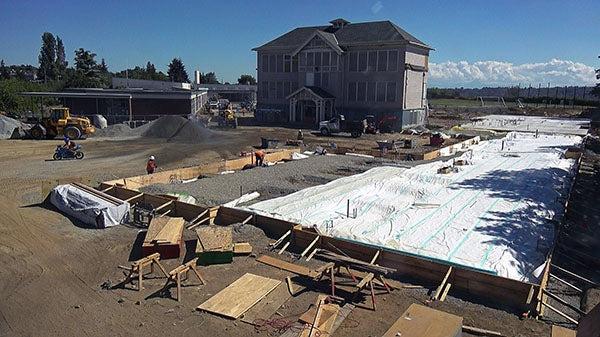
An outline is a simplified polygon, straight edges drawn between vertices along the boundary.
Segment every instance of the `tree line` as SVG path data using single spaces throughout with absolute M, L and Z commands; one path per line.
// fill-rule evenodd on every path
M 4 60 L 0 60 L 0 111 L 19 112 L 36 109 L 36 103 L 33 99 L 20 96 L 19 92 L 30 91 L 61 91 L 66 88 L 110 88 L 112 76 L 136 79 L 181 82 L 191 82 L 182 58 L 174 57 L 168 65 L 166 73 L 157 70 L 155 65 L 149 61 L 143 66 L 137 66 L 112 73 L 105 60 L 90 50 L 79 48 L 74 51 L 73 58 L 73 63 L 70 67 L 62 38 L 49 32 L 44 32 L 41 37 L 42 42 L 38 58 L 38 66 L 28 65 L 5 65 Z M 215 72 L 200 73 L 200 83 L 207 84 L 219 84 L 220 82 Z M 238 84 L 256 84 L 255 77 L 245 74 L 240 76 L 238 80 Z

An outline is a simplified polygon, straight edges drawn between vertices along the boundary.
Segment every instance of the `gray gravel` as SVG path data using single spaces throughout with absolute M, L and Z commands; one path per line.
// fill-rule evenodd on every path
M 153 185 L 142 188 L 143 192 L 155 193 L 178 192 L 184 192 L 195 197 L 199 205 L 206 206 L 212 206 L 219 205 L 240 197 L 240 185 L 243 193 L 258 192 L 262 195 L 251 203 L 282 196 L 305 188 L 323 184 L 341 177 L 360 173 L 381 164 L 382 160 L 348 156 L 315 156 L 305 159 L 276 165 L 269 167 L 260 167 L 231 174 L 213 176 L 184 184 L 161 184 Z

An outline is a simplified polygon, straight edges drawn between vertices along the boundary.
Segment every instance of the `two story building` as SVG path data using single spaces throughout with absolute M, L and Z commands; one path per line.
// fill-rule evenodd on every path
M 377 118 L 390 114 L 398 117 L 398 128 L 422 124 L 425 118 L 428 54 L 433 49 L 390 21 L 358 23 L 351 23 L 343 19 L 335 19 L 327 26 L 305 27 L 297 28 L 253 50 L 257 52 L 257 77 L 258 83 L 257 106 L 257 117 L 270 112 L 271 119 L 295 124 L 314 125 L 342 113 L 350 118 L 361 118 L 367 115 L 373 115 Z

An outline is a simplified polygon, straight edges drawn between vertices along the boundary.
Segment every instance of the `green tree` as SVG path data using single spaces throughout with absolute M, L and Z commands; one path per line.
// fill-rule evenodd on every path
M 168 66 L 168 70 L 167 73 L 170 80 L 174 82 L 189 82 L 189 78 L 184 65 L 181 59 L 179 58 L 174 58 Z
M 66 69 L 68 65 L 64 48 L 64 45 L 61 38 L 57 36 L 56 37 L 56 69 L 58 77 L 59 78 L 63 78 L 65 77 Z
M 254 77 L 248 74 L 242 74 L 238 80 L 238 84 L 252 85 L 256 85 L 257 81 L 256 80 Z
M 8 79 L 10 77 L 8 69 L 9 68 L 5 66 L 4 60 L 0 60 L 0 80 L 4 79 Z
M 106 63 L 98 65 L 95 59 L 96 54 L 82 48 L 78 48 L 75 52 L 74 64 L 75 62 L 75 72 L 70 76 L 67 86 L 72 87 L 89 87 L 93 88 L 106 87 L 108 84 L 108 75 Z
M 103 58 L 102 57 L 100 65 L 98 66 L 98 70 L 99 70 L 104 73 L 108 73 L 108 67 L 105 62 L 105 59 Z
M 200 83 L 207 84 L 218 84 L 220 83 L 215 73 L 213 72 L 207 72 L 209 73 L 201 74 L 200 75 Z
M 54 36 L 49 32 L 45 32 L 42 36 L 42 45 L 38 59 L 39 61 L 38 78 L 43 79 L 45 83 L 48 81 L 55 80 L 57 76 L 56 65 L 56 40 Z
M 19 78 L 8 79 L 0 80 L 0 111 L 9 112 L 19 114 L 29 110 L 34 111 L 39 108 L 39 101 L 30 97 L 23 96 L 19 93 L 30 91 L 41 91 L 54 90 L 53 86 L 49 84 L 43 84 L 19 79 Z
M 138 66 L 117 72 L 115 75 L 117 77 L 135 79 L 152 80 L 165 81 L 169 81 L 169 77 L 161 71 L 156 71 L 155 65 L 148 61 L 145 68 Z
M 591 90 L 591 94 L 597 97 L 598 98 L 600 98 L 600 82 L 598 82 L 595 87 Z M 595 70 L 597 80 L 600 80 L 600 68 Z M 600 58 L 600 56 L 597 57 Z

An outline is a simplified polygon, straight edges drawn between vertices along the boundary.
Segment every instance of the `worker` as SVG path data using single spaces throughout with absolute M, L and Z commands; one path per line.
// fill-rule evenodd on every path
M 64 148 L 70 152 L 73 153 L 74 149 L 76 148 L 76 144 L 67 136 L 65 135 L 63 138 L 64 143 L 63 148 Z
M 297 139 L 298 140 L 303 140 L 304 138 L 302 130 L 298 130 Z
M 148 174 L 152 174 L 156 171 L 157 167 L 155 159 L 155 158 L 153 155 L 149 157 L 146 168 Z
M 255 152 L 256 164 L 256 166 L 264 166 L 265 151 L 263 150 L 259 150 Z

